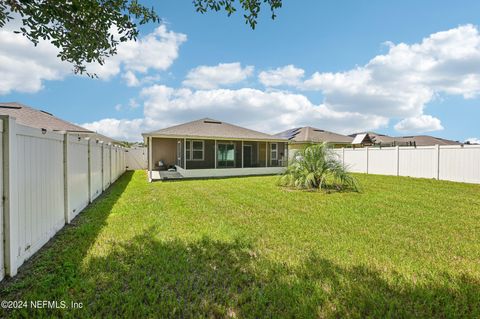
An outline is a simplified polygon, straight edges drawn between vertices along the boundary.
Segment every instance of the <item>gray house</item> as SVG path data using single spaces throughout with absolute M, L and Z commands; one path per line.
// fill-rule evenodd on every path
M 275 174 L 282 173 L 287 165 L 288 154 L 288 139 L 274 136 L 213 119 L 205 118 L 202 119 L 142 134 L 148 149 L 148 166 L 149 180 L 161 179 L 174 176 L 179 178 L 210 177 Z M 175 170 L 175 176 L 168 172 Z

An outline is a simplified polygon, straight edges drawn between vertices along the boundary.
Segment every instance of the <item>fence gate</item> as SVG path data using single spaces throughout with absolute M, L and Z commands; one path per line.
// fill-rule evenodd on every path
M 145 147 L 141 148 L 133 148 L 127 149 L 125 154 L 126 158 L 126 162 L 127 170 L 143 170 L 147 169 L 147 149 L 148 148 Z

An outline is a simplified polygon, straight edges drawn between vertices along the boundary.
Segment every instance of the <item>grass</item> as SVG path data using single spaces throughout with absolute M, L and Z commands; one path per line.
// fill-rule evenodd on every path
M 276 177 L 257 177 L 148 183 L 144 172 L 127 173 L 99 199 L 91 205 L 21 269 L 18 277 L 6 280 L 0 287 L 1 300 L 52 300 L 83 303 L 83 309 L 24 309 L 0 313 L 0 317 L 124 317 L 246 317 L 335 318 L 390 317 L 480 317 L 480 185 L 474 185 L 397 177 L 357 175 L 363 191 L 359 193 L 330 193 L 293 191 L 275 186 Z

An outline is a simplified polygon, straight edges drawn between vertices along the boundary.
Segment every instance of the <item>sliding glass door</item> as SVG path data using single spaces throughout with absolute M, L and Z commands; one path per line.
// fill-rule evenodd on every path
M 231 168 L 235 167 L 235 144 L 231 143 L 218 143 L 217 148 L 217 167 L 220 168 Z

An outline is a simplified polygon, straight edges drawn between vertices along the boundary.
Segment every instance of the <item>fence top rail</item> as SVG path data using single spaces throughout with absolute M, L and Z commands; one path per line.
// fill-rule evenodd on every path
M 22 125 L 17 123 L 16 126 L 16 134 L 26 136 L 40 138 L 60 141 L 64 141 L 64 133 L 48 131 L 49 130 L 36 128 Z
M 401 150 L 409 150 L 422 149 L 426 150 L 431 149 L 436 149 L 437 146 L 441 149 L 480 149 L 480 144 L 463 144 L 461 145 L 441 145 L 421 146 L 399 146 L 398 148 L 401 152 Z M 334 151 L 339 151 L 343 150 L 347 152 L 352 152 L 356 151 L 358 152 L 367 150 L 371 151 L 392 150 L 398 149 L 395 145 L 394 147 L 374 147 L 352 148 L 344 148 L 334 149 Z

